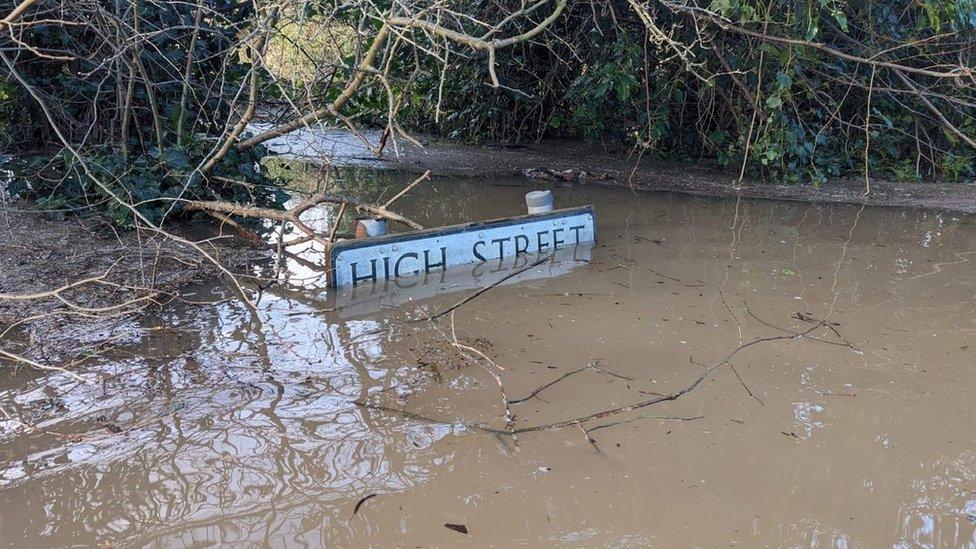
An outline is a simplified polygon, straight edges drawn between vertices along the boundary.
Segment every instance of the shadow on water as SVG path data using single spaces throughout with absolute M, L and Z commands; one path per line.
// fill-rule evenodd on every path
M 976 546 L 976 459 L 972 421 L 976 316 L 976 230 L 970 220 L 918 212 L 866 209 L 854 226 L 858 208 L 694 198 L 579 187 L 553 188 L 558 206 L 596 205 L 598 244 L 566 252 L 542 269 L 493 288 L 435 324 L 423 320 L 497 278 L 463 269 L 405 292 L 373 287 L 338 294 L 326 288 L 315 245 L 285 258 L 286 280 L 262 293 L 260 323 L 219 284 L 186 288 L 184 298 L 209 305 L 172 304 L 126 325 L 132 340 L 93 359 L 84 385 L 64 376 L 22 371 L 0 382 L 0 407 L 30 424 L 0 418 L 0 545 L 271 543 L 277 545 L 445 545 L 468 541 L 496 545 L 651 545 Z M 436 179 L 398 203 L 399 210 L 429 227 L 522 212 L 525 186 L 516 181 Z M 456 342 L 490 359 L 504 384 L 517 428 L 532 427 L 619 407 L 677 391 L 745 341 L 787 335 L 743 350 L 691 392 L 679 399 L 573 426 L 510 437 L 485 434 L 465 425 L 507 428 L 495 378 L 460 354 Z M 345 172 L 344 188 L 372 200 L 391 195 L 412 177 L 393 173 Z M 324 207 L 308 215 L 319 231 L 331 227 L 336 210 Z M 433 422 L 356 406 L 355 400 L 412 412 Z M 443 526 L 464 523 L 467 535 Z

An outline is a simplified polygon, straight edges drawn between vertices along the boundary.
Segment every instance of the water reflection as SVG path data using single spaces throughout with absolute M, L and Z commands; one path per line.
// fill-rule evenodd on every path
M 897 547 L 976 547 L 976 490 L 976 453 L 967 450 L 954 459 L 940 460 L 929 467 L 926 476 L 918 477 L 912 482 L 911 493 L 899 513 L 898 538 Z
M 598 244 L 564 252 L 543 268 L 497 288 L 458 312 L 455 326 L 413 322 L 510 272 L 512 265 L 468 267 L 411 288 L 361 287 L 344 294 L 326 289 L 312 248 L 284 259 L 291 277 L 263 291 L 258 318 L 233 299 L 199 307 L 173 304 L 128 326 L 131 338 L 91 363 L 88 386 L 66 376 L 22 370 L 0 382 L 0 407 L 29 425 L 0 418 L 0 544 L 7 546 L 80 544 L 153 545 L 253 544 L 330 546 L 483 545 L 630 545 L 976 546 L 976 458 L 970 413 L 976 374 L 971 367 L 976 335 L 976 275 L 971 265 L 976 230 L 966 220 L 868 209 L 853 231 L 851 208 L 708 200 L 575 188 L 555 189 L 560 205 L 597 204 Z M 735 357 L 736 374 L 723 369 L 688 397 L 607 420 L 587 435 L 575 427 L 509 439 L 466 430 L 462 423 L 500 424 L 503 411 L 494 379 L 456 356 L 451 335 L 496 361 L 510 398 L 520 397 L 594 360 L 606 371 L 575 374 L 514 408 L 519 426 L 555 421 L 639 401 L 685 385 L 744 340 L 805 330 L 833 306 L 836 329 L 856 350 L 826 329 L 816 335 L 836 343 L 786 339 L 755 346 Z M 403 199 L 401 209 L 427 226 L 498 217 L 521 211 L 524 188 L 493 186 L 487 181 L 434 180 L 429 188 Z M 409 176 L 346 174 L 344 183 L 377 197 Z M 439 424 L 358 408 L 360 398 L 444 420 Z M 197 302 L 230 296 L 217 284 L 187 288 Z M 442 527 L 446 523 L 466 523 L 468 538 Z M 324 208 L 313 222 L 330 227 L 332 210 Z M 354 515 L 358 501 L 377 493 Z
M 440 296 L 498 285 L 510 285 L 562 276 L 590 262 L 592 246 L 585 244 L 558 250 L 545 256 L 527 255 L 503 258 L 482 263 L 457 266 L 446 270 L 424 273 L 362 285 L 342 287 L 332 290 L 330 303 L 343 319 L 400 307 L 412 302 L 420 302 L 435 296 Z M 535 265 L 540 259 L 547 259 L 544 263 Z
M 286 514 L 315 500 L 320 506 L 339 494 L 368 490 L 399 491 L 423 481 L 429 470 L 422 449 L 446 434 L 446 429 L 367 420 L 350 401 L 372 388 L 396 385 L 396 365 L 378 367 L 377 362 L 391 358 L 378 340 L 347 349 L 338 342 L 376 327 L 376 322 L 360 321 L 338 324 L 310 316 L 269 315 L 259 340 L 248 335 L 247 313 L 236 303 L 224 303 L 208 311 L 196 310 L 179 335 L 160 335 L 144 338 L 141 346 L 165 349 L 168 356 L 139 357 L 107 363 L 98 372 L 104 382 L 92 387 L 75 384 L 59 396 L 59 412 L 36 426 L 56 425 L 60 431 L 84 433 L 82 443 L 63 444 L 49 436 L 36 437 L 29 446 L 6 424 L 2 451 L 18 456 L 0 468 L 4 537 L 14 534 L 13 523 L 31 524 L 22 534 L 33 540 L 39 534 L 56 538 L 66 536 L 89 543 L 113 534 L 126 543 L 139 543 L 140 536 L 164 536 L 176 523 L 192 539 L 199 530 L 204 540 L 215 525 L 273 511 Z M 43 400 L 6 393 L 25 409 L 40 407 Z M 250 540 L 254 532 L 221 532 L 223 542 Z M 25 488 L 58 495 L 52 500 L 31 497 Z M 100 508 L 96 517 L 67 510 Z M 46 384 L 58 391 L 65 384 L 49 378 Z M 277 307 L 276 300 L 268 299 L 266 307 Z M 29 476 L 30 487 L 17 482 Z

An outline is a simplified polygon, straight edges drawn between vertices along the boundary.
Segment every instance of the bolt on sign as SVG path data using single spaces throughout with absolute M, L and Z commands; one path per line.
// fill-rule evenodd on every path
M 452 266 L 480 262 L 512 256 L 544 254 L 566 248 L 595 241 L 594 211 L 592 205 L 540 214 L 533 214 L 480 222 L 474 222 L 362 240 L 355 240 L 338 243 L 331 249 L 329 280 L 331 286 L 356 285 L 417 276 L 422 274 L 446 270 Z

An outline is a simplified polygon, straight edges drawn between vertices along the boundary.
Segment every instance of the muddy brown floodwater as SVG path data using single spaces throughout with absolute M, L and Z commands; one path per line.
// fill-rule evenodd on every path
M 976 546 L 976 432 L 973 428 L 976 343 L 976 228 L 970 219 L 916 211 L 724 200 L 575 187 L 554 189 L 558 205 L 596 205 L 599 242 L 591 249 L 573 250 L 460 307 L 432 324 L 423 317 L 448 308 L 490 278 L 434 277 L 398 293 L 360 287 L 355 294 L 330 295 L 315 268 L 315 252 L 288 259 L 289 282 L 265 291 L 257 320 L 228 289 L 213 284 L 186 288 L 186 297 L 214 305 L 173 305 L 128 323 L 129 342 L 92 359 L 84 375 L 92 384 L 24 369 L 0 381 L 0 408 L 30 424 L 0 419 L 0 545 L 206 546 L 215 544 L 297 546 L 775 546 L 854 547 Z M 514 181 L 437 180 L 399 205 L 402 212 L 430 225 L 517 214 L 526 188 Z M 700 384 L 677 399 L 572 425 L 511 436 L 487 433 L 477 426 L 507 430 L 496 372 L 509 398 L 517 429 L 531 428 L 642 402 L 683 389 L 717 363 Z M 410 175 L 349 176 L 377 194 L 386 180 L 407 181 Z M 727 365 L 723 357 L 758 338 L 768 339 L 741 349 Z M 410 414 L 355 405 L 356 400 Z

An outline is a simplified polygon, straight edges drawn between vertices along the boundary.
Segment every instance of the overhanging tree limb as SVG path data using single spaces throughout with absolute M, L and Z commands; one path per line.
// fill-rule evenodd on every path
M 552 13 L 536 26 L 526 32 L 507 38 L 495 40 L 487 40 L 449 29 L 438 24 L 421 19 L 409 17 L 388 17 L 380 28 L 367 53 L 357 68 L 354 76 L 336 99 L 329 104 L 310 113 L 274 127 L 239 143 L 238 150 L 246 150 L 275 137 L 281 136 L 316 122 L 339 111 L 360 89 L 367 74 L 374 69 L 373 65 L 382 46 L 393 27 L 406 30 L 419 29 L 438 35 L 460 44 L 466 45 L 478 51 L 488 51 L 491 57 L 489 64 L 493 85 L 498 86 L 497 78 L 494 74 L 494 54 L 496 50 L 529 40 L 541 33 L 555 21 L 563 12 L 568 0 L 557 0 L 555 8 Z
M 283 124 L 279 125 L 239 143 L 237 147 L 238 150 L 247 150 L 270 139 L 286 134 L 316 122 L 335 111 L 339 111 L 361 87 L 367 72 L 373 69 L 373 65 L 378 54 L 390 31 L 389 25 L 384 24 L 375 37 L 367 53 L 359 64 L 353 77 L 336 99 L 329 104 L 313 112 Z
M 446 28 L 440 25 L 426 20 L 409 17 L 391 17 L 386 20 L 387 24 L 404 29 L 410 29 L 414 28 L 424 30 L 441 36 L 479 51 L 488 51 L 492 49 L 499 49 L 532 39 L 552 24 L 562 13 L 566 6 L 566 0 L 557 0 L 555 10 L 540 23 L 531 29 L 521 34 L 504 39 L 494 40 L 486 40 Z
M 724 30 L 770 42 L 781 44 L 815 49 L 849 61 L 942 79 L 955 79 L 965 76 L 971 76 L 975 73 L 972 68 L 961 65 L 949 71 L 933 70 L 929 68 L 919 68 L 886 61 L 878 59 L 853 55 L 831 47 L 823 43 L 774 35 L 749 29 L 735 24 L 707 10 L 694 6 L 680 5 L 667 2 L 661 3 L 674 12 L 680 12 L 704 19 L 718 26 Z
M 971 147 L 976 149 L 976 142 L 970 137 L 965 134 L 949 121 L 945 116 L 903 73 L 895 69 L 894 73 L 923 103 L 941 123 L 941 124 Z
M 269 35 L 274 27 L 278 16 L 278 9 L 274 8 L 269 16 L 267 23 L 267 29 L 258 36 L 251 48 L 252 65 L 249 73 L 248 86 L 249 90 L 246 108 L 239 121 L 232 129 L 217 152 L 206 161 L 200 169 L 203 174 L 209 174 L 220 161 L 231 149 L 234 143 L 256 114 L 259 98 L 258 91 L 260 62 L 267 44 Z
M 48 123 L 50 128 L 64 148 L 77 161 L 83 175 L 116 203 L 130 212 L 134 219 L 142 223 L 153 231 L 179 243 L 190 247 L 215 266 L 220 272 L 228 277 L 252 312 L 257 312 L 256 308 L 241 285 L 237 277 L 231 272 L 216 258 L 205 250 L 200 244 L 169 232 L 151 221 L 140 210 L 122 197 L 118 191 L 95 174 L 86 158 L 67 138 L 62 131 L 49 106 L 36 89 L 27 82 L 17 69 L 13 61 L 0 49 L 0 60 L 7 68 L 9 73 L 36 102 Z
M 38 1 L 36 0 L 24 0 L 19 4 L 5 17 L 0 22 L 0 26 L 9 26 L 17 20 L 30 7 Z

